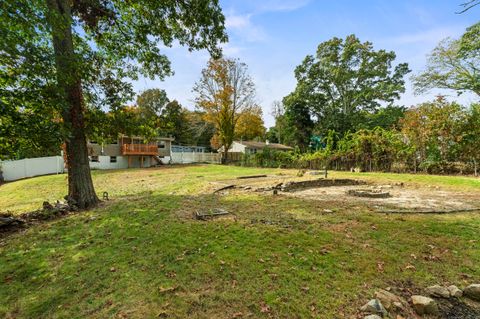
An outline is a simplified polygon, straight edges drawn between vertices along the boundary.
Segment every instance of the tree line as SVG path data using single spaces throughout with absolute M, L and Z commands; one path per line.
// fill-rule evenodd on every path
M 323 164 L 343 169 L 350 169 L 394 171 L 422 171 L 434 173 L 477 173 L 477 164 L 480 159 L 480 137 L 479 104 L 461 105 L 455 101 L 450 102 L 443 96 L 408 108 L 395 104 L 401 93 L 405 92 L 405 77 L 410 71 L 406 62 L 394 65 L 395 53 L 382 50 L 375 51 L 371 42 L 361 42 L 354 34 L 342 39 L 335 38 L 320 44 L 315 55 L 308 55 L 295 70 L 297 88 L 280 102 L 275 102 L 273 108 L 276 125 L 266 133 L 270 140 L 297 146 L 301 152 L 308 153 L 299 162 L 309 159 L 321 159 Z M 421 73 L 411 77 L 417 94 L 423 94 L 432 89 L 447 89 L 455 92 L 459 96 L 468 92 L 477 98 L 480 94 L 480 22 L 468 28 L 459 39 L 444 39 L 429 55 L 426 67 Z

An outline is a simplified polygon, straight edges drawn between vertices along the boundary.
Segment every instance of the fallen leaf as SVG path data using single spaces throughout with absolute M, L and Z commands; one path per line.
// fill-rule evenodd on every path
M 377 262 L 377 269 L 379 272 L 383 272 L 384 270 L 384 262 Z
M 416 267 L 410 264 L 409 264 L 404 268 L 407 270 L 416 270 Z
M 433 255 L 426 255 L 428 256 L 424 256 L 424 259 L 427 261 L 440 261 L 440 257 Z
M 160 287 L 159 290 L 160 293 L 164 293 L 171 292 L 175 291 L 178 287 L 179 286 L 173 286 L 171 287 Z
M 271 309 L 267 304 L 263 303 L 261 303 L 260 308 L 260 312 L 263 313 L 268 313 L 272 310 Z

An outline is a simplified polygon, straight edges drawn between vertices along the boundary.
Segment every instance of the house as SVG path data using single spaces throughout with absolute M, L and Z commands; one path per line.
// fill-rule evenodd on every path
M 271 143 L 267 140 L 266 142 L 246 141 L 234 141 L 232 145 L 229 150 L 229 152 L 236 153 L 254 154 L 262 151 L 265 149 L 269 149 L 277 151 L 292 151 L 294 148 L 281 144 L 275 143 Z M 223 146 L 217 151 L 222 153 L 224 149 Z
M 87 145 L 91 168 L 104 169 L 135 168 L 150 167 L 159 164 L 166 164 L 170 162 L 172 154 L 171 145 L 174 139 L 165 137 L 157 138 L 149 142 L 145 142 L 143 137 L 134 137 L 122 136 L 113 142 L 108 144 L 100 144 L 95 141 L 88 141 Z

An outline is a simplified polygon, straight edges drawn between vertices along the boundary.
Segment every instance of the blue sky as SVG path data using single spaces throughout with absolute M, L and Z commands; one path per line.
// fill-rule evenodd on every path
M 394 50 L 397 54 L 397 63 L 407 62 L 415 75 L 425 66 L 427 55 L 441 39 L 448 37 L 459 37 L 467 27 L 480 20 L 480 7 L 463 14 L 455 14 L 462 0 L 290 0 L 220 0 L 225 15 L 229 42 L 223 46 L 225 56 L 237 58 L 246 63 L 257 87 L 257 98 L 264 111 L 264 118 L 267 128 L 275 123 L 271 115 L 271 105 L 274 100 L 280 100 L 294 89 L 296 83 L 293 73 L 294 69 L 307 54 L 314 54 L 318 44 L 333 37 L 344 37 L 349 34 L 355 34 L 362 41 L 371 41 L 376 49 Z M 194 110 L 192 87 L 199 78 L 201 70 L 210 57 L 206 51 L 191 52 L 181 47 L 175 46 L 164 50 L 172 63 L 175 75 L 162 81 L 157 80 L 141 79 L 133 84 L 137 92 L 150 88 L 161 88 L 166 90 L 170 99 L 177 99 L 183 106 Z M 407 78 L 407 91 L 402 97 L 399 104 L 408 106 L 431 99 L 435 94 L 442 93 L 456 99 L 454 92 L 437 91 L 423 96 L 415 96 Z M 474 96 L 463 96 L 461 102 L 468 103 L 474 100 Z

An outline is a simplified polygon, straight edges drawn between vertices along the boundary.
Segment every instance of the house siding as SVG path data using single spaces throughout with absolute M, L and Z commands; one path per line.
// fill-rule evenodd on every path
M 103 152 L 102 149 L 102 145 L 100 144 L 87 142 L 88 156 L 122 156 L 121 151 L 121 147 L 120 143 L 116 144 L 103 144 Z M 166 146 L 163 148 L 158 147 L 158 156 L 169 157 L 171 156 L 171 140 L 161 140 L 158 142 L 163 142 Z

